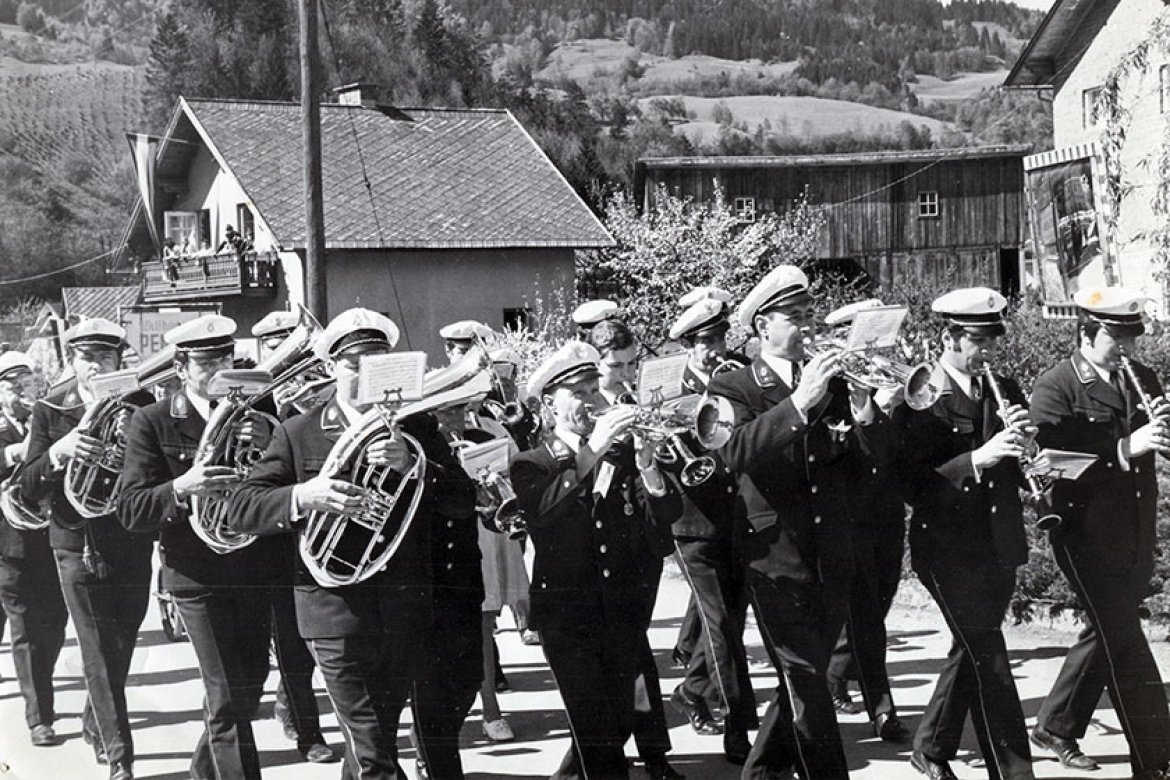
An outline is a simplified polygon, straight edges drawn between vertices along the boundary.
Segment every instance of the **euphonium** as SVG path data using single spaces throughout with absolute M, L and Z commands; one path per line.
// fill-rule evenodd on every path
M 241 479 L 245 478 L 263 455 L 271 435 L 279 425 L 279 419 L 253 408 L 258 401 L 271 395 L 279 388 L 321 364 L 320 359 L 312 355 L 312 347 L 322 328 L 310 312 L 301 307 L 299 325 L 253 370 L 219 372 L 211 381 L 227 387 L 227 398 L 210 414 L 191 466 L 231 466 Z M 254 542 L 255 536 L 230 531 L 225 522 L 229 504 L 228 496 L 192 496 L 189 522 L 196 535 L 217 554 L 229 554 Z M 267 432 L 253 430 L 246 440 L 240 434 L 248 422 L 265 425 Z M 243 388 L 256 381 L 258 376 L 262 383 L 255 393 L 245 395 Z
M 933 405 L 939 396 L 940 390 L 931 381 L 931 369 L 929 364 L 924 362 L 913 367 L 877 354 L 845 351 L 845 343 L 835 337 L 815 339 L 805 339 L 804 350 L 806 355 L 811 358 L 827 352 L 841 352 L 843 370 L 842 375 L 848 382 L 873 389 L 902 390 L 907 407 L 916 410 L 923 410 Z
M 426 458 L 420 442 L 398 428 L 397 421 L 411 415 L 464 403 L 491 390 L 492 383 L 478 355 L 468 352 L 467 359 L 425 376 L 422 400 L 395 407 L 391 404 L 376 404 L 345 431 L 332 448 L 319 473 L 334 479 L 344 480 L 363 489 L 362 506 L 357 514 L 311 511 L 298 540 L 301 559 L 312 576 L 322 587 L 338 587 L 362 583 L 387 565 L 409 530 L 425 490 Z M 367 452 L 372 445 L 390 438 L 400 438 L 411 455 L 411 464 L 403 473 L 370 464 Z
M 1051 481 L 1029 473 L 1028 467 L 1036 456 L 1034 441 L 1029 440 L 1020 459 L 1021 469 L 1024 473 L 1028 491 L 1027 501 L 1035 507 L 1037 515 L 1036 524 L 1039 529 L 1048 530 L 1056 527 L 1063 521 L 1059 514 L 1051 513 L 1044 513 L 1043 509 L 1050 503 Z M 989 364 L 984 363 L 982 369 L 986 381 L 996 401 L 1001 418 L 1007 423 L 1006 412 L 1009 403 L 993 373 Z
M 174 377 L 174 349 L 169 347 L 142 362 L 138 367 L 108 374 L 97 378 L 115 380 L 120 377 L 133 380 L 135 387 L 131 392 L 114 394 L 101 398 L 88 409 L 77 426 L 80 433 L 100 440 L 103 444 L 103 454 L 96 460 L 76 458 L 70 460 L 66 468 L 64 491 L 66 498 L 81 518 L 88 520 L 109 515 L 115 511 L 120 489 L 126 449 L 126 437 L 130 419 L 138 406 L 128 400 L 131 393 L 149 389 Z M 57 520 L 67 527 L 74 527 L 59 516 Z

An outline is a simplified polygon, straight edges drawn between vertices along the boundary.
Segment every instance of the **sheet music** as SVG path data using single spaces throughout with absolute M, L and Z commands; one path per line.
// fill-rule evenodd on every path
M 90 387 L 95 396 L 100 399 L 113 396 L 121 396 L 137 390 L 139 386 L 135 369 L 125 369 L 96 376 L 91 379 Z
M 885 306 L 858 311 L 855 316 L 848 337 L 846 347 L 847 351 L 873 350 L 898 346 L 897 338 L 902 324 L 908 312 L 905 306 Z
M 468 475 L 474 478 L 484 469 L 492 473 L 508 474 L 509 461 L 509 440 L 505 438 L 500 438 L 477 444 L 471 444 L 459 450 L 459 457 L 461 464 Z
M 639 405 L 650 405 L 673 399 L 683 395 L 682 379 L 689 357 L 688 352 L 680 352 L 668 355 L 649 359 L 642 362 L 639 373 L 637 397 Z
M 423 379 L 426 365 L 426 352 L 417 351 L 374 355 L 362 358 L 359 370 L 358 403 L 363 404 L 403 401 L 416 401 L 422 398 Z
M 1099 459 L 1096 455 L 1084 453 L 1051 449 L 1043 449 L 1028 463 L 1027 475 L 1053 479 L 1063 479 L 1076 480 L 1092 465 Z

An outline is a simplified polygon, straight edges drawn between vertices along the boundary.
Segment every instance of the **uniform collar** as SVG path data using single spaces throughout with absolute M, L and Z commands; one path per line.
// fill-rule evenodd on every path
M 555 440 L 567 447 L 574 454 L 579 453 L 581 435 L 573 432 L 561 426 L 554 427 Z M 558 454 L 554 450 L 554 455 Z
M 51 407 L 60 411 L 69 411 L 77 409 L 83 406 L 83 401 L 78 391 L 76 381 L 72 380 L 67 386 L 62 387 L 60 391 L 41 400 L 41 402 Z
M 174 393 L 170 398 L 170 414 L 175 420 L 186 419 L 191 415 L 191 405 L 184 388 L 184 392 Z
M 322 432 L 328 437 L 333 438 L 337 437 L 351 425 L 359 419 L 361 415 L 351 418 L 349 413 L 357 413 L 353 410 L 348 410 L 338 402 L 335 394 L 324 405 L 321 412 L 320 425 Z
M 791 388 L 794 362 L 761 353 L 752 366 L 753 376 L 761 388 L 767 389 L 782 383 Z
M 970 375 L 962 372 L 945 361 L 940 359 L 937 366 L 950 378 L 952 387 L 959 390 L 970 399 L 974 400 L 972 389 L 977 380 L 976 376 Z
M 191 392 L 185 385 L 183 393 L 187 400 L 189 409 L 193 409 L 196 413 L 206 421 L 210 419 L 211 413 L 211 401 L 200 397 Z
M 1080 349 L 1076 349 L 1072 355 L 1071 359 L 1073 367 L 1080 381 L 1086 385 L 1092 384 L 1098 381 L 1109 381 L 1109 372 L 1099 367 L 1087 358 Z

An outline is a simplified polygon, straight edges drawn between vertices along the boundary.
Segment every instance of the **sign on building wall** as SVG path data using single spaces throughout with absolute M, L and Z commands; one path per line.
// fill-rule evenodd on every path
M 185 305 L 181 307 L 165 307 L 150 309 L 139 307 L 120 308 L 119 313 L 120 322 L 127 332 L 127 342 L 141 359 L 145 359 L 160 351 L 166 346 L 163 336 L 168 330 L 205 314 L 219 312 L 220 307 L 217 303 L 204 305 Z
M 1046 304 L 1069 304 L 1075 291 L 1087 285 L 1116 285 L 1121 283 L 1116 260 L 1106 239 L 1104 214 L 1102 164 L 1091 143 L 1024 157 L 1025 178 L 1035 262 L 1032 283 L 1039 289 Z

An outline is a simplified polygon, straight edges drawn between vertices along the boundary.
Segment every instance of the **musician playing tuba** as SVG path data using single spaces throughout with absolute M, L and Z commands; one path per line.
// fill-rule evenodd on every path
M 191 774 L 195 777 L 229 777 L 253 780 L 260 778 L 260 765 L 251 726 L 268 672 L 270 562 L 274 553 L 260 542 L 223 555 L 212 550 L 195 533 L 188 519 L 191 498 L 219 495 L 238 484 L 239 478 L 232 467 L 193 462 L 213 405 L 209 390 L 213 376 L 233 366 L 235 321 L 210 313 L 166 331 L 164 340 L 175 349 L 174 366 L 183 388 L 171 397 L 138 410 L 130 421 L 123 485 L 118 504 L 118 519 L 129 530 L 143 535 L 159 533 L 163 588 L 172 594 L 197 657 L 205 694 L 205 733 L 192 749 Z
M 298 563 L 295 599 L 300 634 L 310 645 L 347 738 L 346 764 L 349 777 L 396 777 L 398 720 L 426 646 L 431 613 L 430 528 L 474 517 L 475 487 L 438 431 L 433 415 L 421 413 L 398 419 L 392 436 L 379 437 L 365 450 L 357 470 L 390 469 L 406 475 L 416 457 L 425 457 L 425 482 L 416 520 L 409 524 L 389 562 L 354 584 L 320 588 L 302 556 Z M 339 526 L 348 518 L 378 520 L 368 513 L 367 488 L 320 472 L 338 443 L 346 441 L 356 422 L 368 418 L 369 407 L 358 403 L 358 371 L 363 358 L 389 353 L 398 341 L 398 328 L 391 320 L 373 311 L 355 307 L 331 320 L 314 347 L 336 385 L 334 396 L 323 406 L 289 419 L 278 428 L 266 454 L 233 495 L 230 515 L 233 531 L 264 536 L 301 532 L 311 517 L 326 514 Z M 407 434 L 420 444 L 421 452 L 415 453 L 403 442 Z
M 98 763 L 109 763 L 112 777 L 132 777 L 133 749 L 124 688 L 135 643 L 149 600 L 153 535 L 129 533 L 111 516 L 85 520 L 66 498 L 65 485 L 68 464 L 75 459 L 95 460 L 103 456 L 106 444 L 78 429 L 86 411 L 99 402 L 91 386 L 95 377 L 120 369 L 125 342 L 125 330 L 109 320 L 94 318 L 73 326 L 63 336 L 73 377 L 36 404 L 30 427 L 27 461 L 18 478 L 24 500 L 51 508 L 49 535 L 65 599 L 78 636 L 89 699 L 82 720 L 82 737 L 92 746 Z M 129 398 L 136 406 L 154 401 L 150 393 L 135 393 Z

